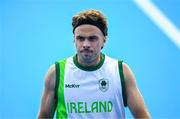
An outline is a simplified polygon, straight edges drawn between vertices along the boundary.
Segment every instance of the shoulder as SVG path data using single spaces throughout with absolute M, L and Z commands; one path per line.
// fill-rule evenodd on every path
M 123 72 L 126 86 L 131 85 L 131 86 L 135 85 L 135 77 L 133 72 L 129 66 L 129 65 L 123 62 Z
M 129 66 L 129 65 L 124 62 L 122 64 L 123 68 L 123 72 L 126 77 L 128 77 L 132 71 L 131 70 Z
M 45 84 L 46 88 L 51 89 L 55 87 L 56 71 L 55 64 L 54 64 L 50 66 L 46 74 L 45 79 Z

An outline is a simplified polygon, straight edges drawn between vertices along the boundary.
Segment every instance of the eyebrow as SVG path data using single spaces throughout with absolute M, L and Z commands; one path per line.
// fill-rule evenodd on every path
M 76 38 L 84 37 L 85 36 L 77 35 Z
M 92 37 L 90 38 L 94 37 L 93 38 L 98 36 L 94 35 L 87 36 L 77 35 L 76 38 L 81 38 L 81 37 L 85 38 L 89 38 Z

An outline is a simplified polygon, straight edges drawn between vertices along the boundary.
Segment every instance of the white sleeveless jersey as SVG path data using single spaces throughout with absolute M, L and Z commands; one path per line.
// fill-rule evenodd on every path
M 85 118 L 104 119 L 112 118 L 111 119 L 121 118 L 125 118 L 125 114 L 124 107 L 122 92 L 121 82 L 118 65 L 118 60 L 113 59 L 105 55 L 104 56 L 104 60 L 96 67 L 82 67 L 79 65 L 74 57 L 67 58 L 66 60 L 60 61 L 60 80 L 55 82 L 59 84 L 57 92 L 58 96 L 58 97 L 56 117 L 59 118 L 66 118 L 70 119 L 74 118 L 79 119 Z

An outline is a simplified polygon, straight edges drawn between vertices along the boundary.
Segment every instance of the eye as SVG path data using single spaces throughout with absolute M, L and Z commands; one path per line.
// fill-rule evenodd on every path
M 96 36 L 91 36 L 87 39 L 92 42 L 93 42 L 97 40 L 99 38 Z
M 79 36 L 76 37 L 77 40 L 82 42 L 83 41 L 85 40 L 85 37 Z

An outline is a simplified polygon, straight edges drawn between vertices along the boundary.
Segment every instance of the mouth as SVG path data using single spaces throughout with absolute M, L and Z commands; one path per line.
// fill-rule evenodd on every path
M 94 51 L 90 50 L 81 50 L 80 53 L 92 53 Z
M 80 53 L 85 57 L 90 57 L 92 55 L 93 51 L 89 50 L 82 50 Z

